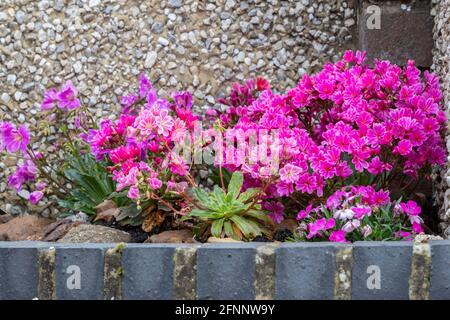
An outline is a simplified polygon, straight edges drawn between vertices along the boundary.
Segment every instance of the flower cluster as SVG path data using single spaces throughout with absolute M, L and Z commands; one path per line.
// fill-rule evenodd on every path
M 145 76 L 141 75 L 139 81 L 139 92 L 122 97 L 123 113 L 117 121 L 105 120 L 100 123 L 100 127 L 89 131 L 87 140 L 96 159 L 101 160 L 106 157 L 111 164 L 110 169 L 117 184 L 117 191 L 127 190 L 127 194 L 130 199 L 139 200 L 157 199 L 161 201 L 168 192 L 177 193 L 183 193 L 187 186 L 187 181 L 192 181 L 190 177 L 189 168 L 185 160 L 173 150 L 176 144 L 181 144 L 187 136 L 187 132 L 194 128 L 197 117 L 191 112 L 192 96 L 187 92 L 174 92 L 170 99 L 159 98 L 155 89 Z
M 326 64 L 321 72 L 313 76 L 304 75 L 296 87 L 283 94 L 271 92 L 268 85 L 263 85 L 260 92 L 253 83 L 234 87 L 230 99 L 232 107 L 221 118 L 228 134 L 240 137 L 243 142 L 255 132 L 265 132 L 262 138 L 269 141 L 270 148 L 268 156 L 272 161 L 251 161 L 254 154 L 262 150 L 247 148 L 227 149 L 229 161 L 223 165 L 231 171 L 240 170 L 246 173 L 246 185 L 260 187 L 267 184 L 267 198 L 282 199 L 306 206 L 311 203 L 318 203 L 343 186 L 362 184 L 373 185 L 378 189 L 389 189 L 394 181 L 399 183 L 395 186 L 406 195 L 420 179 L 428 179 L 430 166 L 443 164 L 446 157 L 442 135 L 446 118 L 439 104 L 441 97 L 438 80 L 435 75 L 425 72 L 422 80 L 420 72 L 410 60 L 404 68 L 385 61 L 377 61 L 373 67 L 364 64 L 364 54 L 360 52 L 349 52 L 344 53 L 343 59 L 333 64 Z M 279 167 L 279 171 L 273 172 L 274 159 Z
M 47 90 L 44 94 L 44 98 L 41 104 L 41 110 L 50 110 L 56 107 L 63 110 L 71 110 L 79 108 L 81 104 L 77 96 L 78 91 L 71 81 L 67 81 L 62 87 L 60 91 L 54 88 Z
M 421 209 L 416 202 L 410 200 L 406 202 L 391 202 L 388 191 L 382 190 L 377 191 L 371 186 L 352 186 L 342 188 L 329 197 L 325 203 L 315 207 L 310 205 L 298 213 L 297 218 L 300 222 L 297 237 L 308 240 L 328 240 L 334 242 L 344 242 L 362 240 L 381 240 L 412 239 L 414 235 L 423 232 L 422 221 L 420 217 Z

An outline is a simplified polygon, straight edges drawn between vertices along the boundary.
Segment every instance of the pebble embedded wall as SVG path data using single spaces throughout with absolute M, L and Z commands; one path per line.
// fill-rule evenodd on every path
M 77 85 L 83 103 L 89 105 L 98 117 L 112 115 L 120 108 L 116 97 L 128 92 L 136 84 L 138 74 L 144 72 L 151 76 L 157 87 L 163 90 L 187 89 L 194 93 L 197 106 L 214 105 L 216 97 L 221 95 L 231 82 L 258 75 L 267 77 L 278 90 L 294 85 L 302 73 L 318 71 L 325 61 L 337 59 L 342 51 L 353 47 L 352 32 L 357 23 L 352 0 L 250 0 L 246 1 L 228 0 L 209 1 L 187 0 L 39 0 L 1 0 L 0 5 L 0 118 L 35 125 L 44 88 L 52 87 L 70 79 Z M 9 169 L 16 161 L 8 158 L 1 166 L 0 181 L 0 208 L 14 214 L 23 212 L 24 208 L 16 206 L 20 199 L 13 193 L 5 192 L 6 185 L 4 176 L 9 174 Z M 21 197 L 26 198 L 28 193 L 24 191 Z M 57 139 L 51 135 L 45 139 Z
M 439 74 L 441 81 L 441 88 L 443 92 L 443 101 L 448 117 L 450 110 L 450 0 L 432 0 L 433 7 L 431 13 L 434 17 L 434 24 L 433 35 L 435 46 L 433 53 L 433 64 L 432 69 Z M 450 236 L 450 230 L 448 228 L 450 224 L 450 167 L 448 164 L 440 173 L 440 177 L 436 186 L 436 193 L 435 197 L 439 208 L 439 213 L 441 221 L 441 228 L 447 237 Z M 446 141 L 448 150 L 450 153 L 450 136 L 447 135 Z

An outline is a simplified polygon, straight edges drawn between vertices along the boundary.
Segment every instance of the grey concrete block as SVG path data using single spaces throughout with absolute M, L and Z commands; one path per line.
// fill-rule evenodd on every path
M 176 244 L 158 244 L 146 245 L 130 244 L 123 250 L 122 263 L 124 275 L 123 276 L 123 291 L 122 296 L 124 300 L 132 300 L 137 299 L 146 300 L 172 299 L 174 290 L 173 283 L 173 273 L 174 265 L 173 260 Z
M 333 299 L 334 295 L 335 265 L 335 253 L 338 246 L 330 243 L 285 243 L 276 249 L 276 278 L 275 299 Z
M 447 300 L 450 299 L 450 241 L 432 241 L 430 242 L 432 258 L 431 272 L 430 299 L 443 299 Z
M 56 248 L 55 271 L 56 277 L 56 299 L 61 300 L 101 300 L 103 297 L 103 289 L 104 251 L 111 246 L 99 244 L 74 244 L 72 245 L 58 245 Z
M 37 263 L 38 257 L 38 249 L 46 245 L 38 242 L 25 242 L 0 242 L 0 300 L 30 300 L 37 297 L 38 293 L 38 267 Z
M 409 293 L 409 279 L 411 271 L 412 251 L 412 242 L 355 242 L 353 249 L 353 261 L 354 261 L 352 273 L 352 299 L 408 299 Z
M 255 263 L 256 249 L 260 244 L 244 243 L 242 244 L 218 244 L 204 245 L 197 250 L 197 295 L 198 299 L 255 299 L 255 291 L 254 287 L 255 273 Z

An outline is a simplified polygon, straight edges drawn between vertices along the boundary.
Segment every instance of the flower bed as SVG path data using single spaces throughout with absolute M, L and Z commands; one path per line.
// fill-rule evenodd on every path
M 48 163 L 47 156 L 39 151 L 40 147 L 30 142 L 30 133 L 25 125 L 17 126 L 8 122 L 0 122 L 0 150 L 19 159 L 16 172 L 8 178 L 8 184 L 17 191 L 29 189 L 29 201 L 36 206 L 45 195 L 66 210 L 64 215 L 82 213 L 89 215 L 90 222 L 108 224 L 120 228 L 137 228 L 150 235 L 163 230 L 190 229 L 198 242 L 205 242 L 209 237 L 251 241 L 272 241 L 280 238 L 278 226 L 286 219 L 290 221 L 290 229 L 279 240 L 351 242 L 363 240 L 410 240 L 416 235 L 424 232 L 433 233 L 432 221 L 421 213 L 427 195 L 417 191 L 417 185 L 430 180 L 432 168 L 443 164 L 446 157 L 443 138 L 446 118 L 442 109 L 438 78 L 427 71 L 422 75 L 411 60 L 404 68 L 379 60 L 372 68 L 364 63 L 364 52 L 346 52 L 341 60 L 333 64 L 326 64 L 319 74 L 303 76 L 296 87 L 282 94 L 272 91 L 267 80 L 259 78 L 232 87 L 229 97 L 223 98 L 224 111 L 212 108 L 201 116 L 192 112 L 192 96 L 187 92 L 176 92 L 168 97 L 161 97 L 144 74 L 139 79 L 139 87 L 136 93 L 121 97 L 123 111 L 115 120 L 105 119 L 95 120 L 79 102 L 76 88 L 69 82 L 59 89 L 48 89 L 42 103 L 43 119 L 38 137 L 44 135 L 47 123 L 59 121 L 63 140 L 56 150 L 65 154 L 65 163 Z M 209 172 L 202 180 L 201 170 Z M 213 184 L 204 183 L 207 177 Z

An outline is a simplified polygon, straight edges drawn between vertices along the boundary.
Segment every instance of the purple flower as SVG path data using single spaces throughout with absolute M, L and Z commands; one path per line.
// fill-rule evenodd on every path
M 16 152 L 20 150 L 23 153 L 25 153 L 30 139 L 30 135 L 28 130 L 25 125 L 21 125 L 18 129 L 9 127 L 4 130 L 2 135 L 3 137 L 3 142 L 8 152 L 12 153 Z
M 80 101 L 76 98 L 77 94 L 77 90 L 70 80 L 65 83 L 65 84 L 61 90 L 58 94 L 58 96 L 59 108 L 63 109 L 67 109 L 70 110 L 78 108 L 80 105 Z
M 35 205 L 42 199 L 43 195 L 44 195 L 42 191 L 35 191 L 31 193 L 29 198 L 30 204 L 31 202 L 34 206 Z
M 16 191 L 19 191 L 24 183 L 32 181 L 36 178 L 37 170 L 37 169 L 34 163 L 30 160 L 26 160 L 24 164 L 20 165 L 17 166 L 16 170 L 13 174 L 8 177 L 8 185 L 11 187 L 16 189 Z
M 185 91 L 181 92 L 176 92 L 172 94 L 172 98 L 174 101 L 175 107 L 178 108 L 190 109 L 192 105 L 192 96 L 189 92 Z
M 147 77 L 143 74 L 141 74 L 139 78 L 139 94 L 141 98 L 142 98 L 146 97 L 148 93 L 153 87 L 151 83 Z
M 48 110 L 54 108 L 58 99 L 58 93 L 56 89 L 54 88 L 47 90 L 44 94 L 44 98 L 41 104 L 41 110 Z
M 10 134 L 10 130 L 11 132 L 14 128 L 14 127 L 11 123 L 7 122 L 0 122 L 0 151 L 1 151 L 5 150 L 6 146 L 6 139 L 5 137 Z

